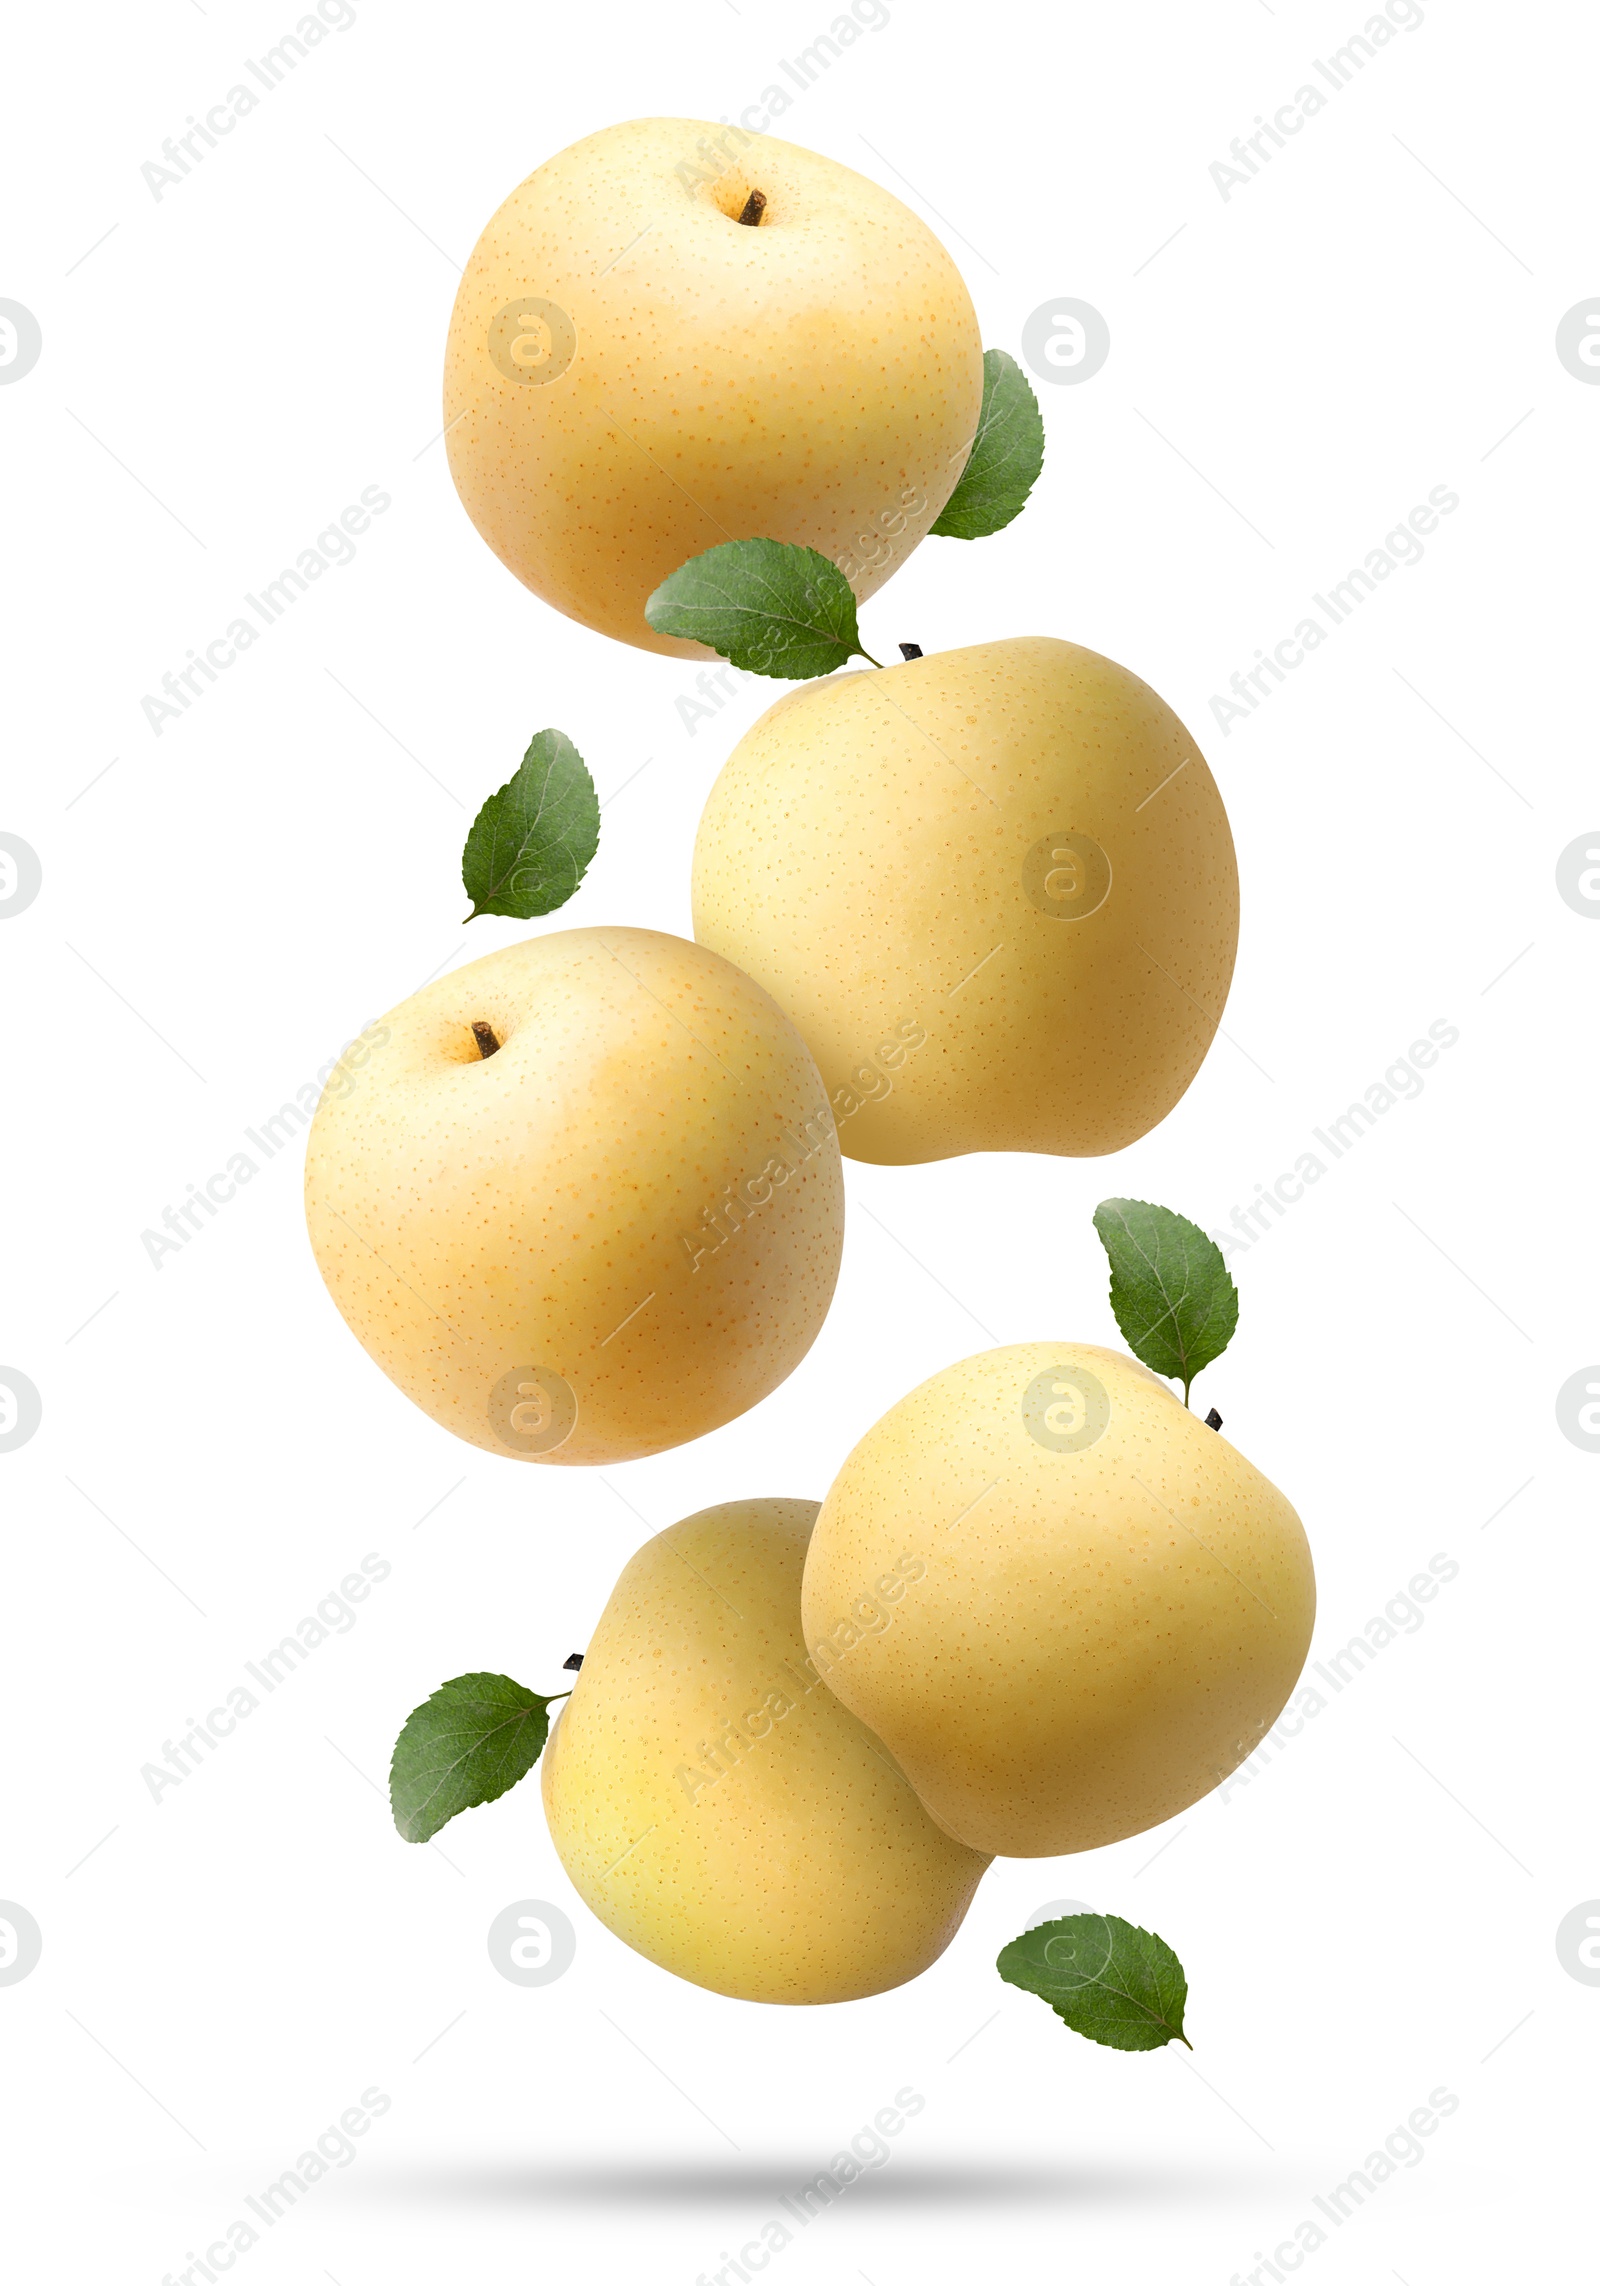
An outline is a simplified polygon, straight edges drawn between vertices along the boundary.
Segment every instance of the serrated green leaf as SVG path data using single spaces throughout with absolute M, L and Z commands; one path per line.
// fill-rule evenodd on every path
M 870 659 L 860 643 L 854 593 L 841 570 L 816 550 L 760 537 L 722 544 L 686 562 L 651 595 L 645 607 L 646 620 L 656 631 L 703 642 L 741 669 L 777 679 L 802 680 L 830 673 L 856 655 Z
M 547 1739 L 551 1698 L 542 1697 L 503 1675 L 479 1673 L 460 1676 L 444 1684 L 409 1715 L 395 1745 L 390 1774 L 390 1796 L 395 1825 L 405 1841 L 426 1842 L 460 1811 L 492 1801 L 515 1785 L 535 1765 Z
M 1044 1999 L 1069 2028 L 1098 2043 L 1126 2051 L 1149 2051 L 1177 2039 L 1190 2046 L 1182 2027 L 1188 1992 L 1184 1971 L 1174 1952 L 1157 1936 L 1115 1916 L 1084 1913 L 1041 1924 L 1003 1948 L 995 1964 L 1002 1978 Z
M 574 893 L 599 845 L 600 809 L 591 775 L 571 741 L 559 730 L 547 728 L 534 736 L 515 775 L 484 803 L 472 825 L 463 853 L 461 878 L 474 907 L 469 919 L 484 913 L 529 920 L 557 909 Z
M 1238 1293 L 1219 1248 L 1197 1225 L 1168 1208 L 1128 1199 L 1108 1199 L 1095 1210 L 1094 1224 L 1111 1264 L 1110 1301 L 1122 1335 L 1135 1356 L 1155 1372 L 1183 1382 L 1186 1406 L 1194 1375 L 1225 1350 L 1237 1326 Z
M 1003 351 L 990 349 L 984 353 L 984 387 L 978 427 L 960 479 L 936 521 L 929 528 L 932 535 L 970 539 L 987 536 L 1005 527 L 1021 512 L 1040 473 L 1044 455 L 1044 428 L 1037 399 L 1016 361 Z

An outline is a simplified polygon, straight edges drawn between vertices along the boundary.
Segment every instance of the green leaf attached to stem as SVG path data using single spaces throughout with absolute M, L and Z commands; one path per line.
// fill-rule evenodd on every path
M 800 680 L 828 674 L 857 654 L 878 666 L 860 643 L 854 593 L 841 570 L 816 550 L 760 537 L 723 544 L 689 560 L 651 595 L 644 609 L 647 622 L 658 632 L 701 641 L 741 669 L 777 679 Z
M 1021 511 L 1040 473 L 1044 455 L 1044 429 L 1037 399 L 1018 365 L 1006 352 L 991 349 L 984 353 L 984 385 L 978 428 L 957 486 L 930 529 L 931 534 L 969 540 L 993 534 L 1008 525 Z
M 467 920 L 483 913 L 529 920 L 557 909 L 574 893 L 597 849 L 600 829 L 599 805 L 591 775 L 571 741 L 559 730 L 547 728 L 534 736 L 515 775 L 483 804 L 472 826 L 463 853 L 461 878 L 474 907 Z
M 1158 1374 L 1182 1381 L 1186 1407 L 1194 1375 L 1223 1352 L 1237 1327 L 1238 1293 L 1219 1248 L 1195 1223 L 1165 1207 L 1127 1199 L 1107 1199 L 1097 1207 L 1093 1222 L 1111 1263 L 1110 1301 L 1121 1332 L 1134 1356 Z
M 494 1800 L 522 1780 L 538 1759 L 548 1736 L 550 1706 L 569 1693 L 542 1697 L 503 1675 L 476 1672 L 449 1680 L 409 1716 L 396 1743 L 390 1773 L 391 1806 L 397 1830 L 407 1842 L 427 1842 L 458 1812 Z
M 1188 1983 L 1177 1957 L 1161 1938 L 1115 1916 L 1084 1913 L 1041 1924 L 1004 1947 L 995 1963 L 1002 1978 L 1044 1999 L 1069 2028 L 1100 2044 L 1127 2051 L 1149 2051 L 1177 2039 L 1190 2046 L 1183 2028 Z

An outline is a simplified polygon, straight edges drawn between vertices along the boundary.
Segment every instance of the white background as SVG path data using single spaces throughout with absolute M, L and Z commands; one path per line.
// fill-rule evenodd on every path
M 458 267 L 498 201 L 545 155 L 615 119 L 737 114 L 829 23 L 828 1 L 426 8 L 371 1 L 159 202 L 139 170 L 294 23 L 294 4 L 167 0 L 14 16 L 8 40 L 3 293 L 40 320 L 40 363 L 0 396 L 8 685 L 0 824 L 39 852 L 43 892 L 0 930 L 9 1115 L 0 1357 L 41 1389 L 43 1427 L 1 1461 L 6 1719 L 0 1885 L 44 1930 L 40 1966 L 0 1992 L 0 2129 L 18 2274 L 159 2286 L 371 2085 L 389 2113 L 238 2266 L 249 2285 L 710 2275 L 904 2085 L 926 2097 L 892 2154 L 774 2260 L 775 2278 L 907 2286 L 982 2273 L 1227 2285 L 1439 2086 L 1460 2108 L 1305 2266 L 1318 2283 L 1567 2274 L 1592 2123 L 1599 1998 L 1557 1960 L 1556 1925 L 1599 1889 L 1590 1752 L 1597 1459 L 1560 1434 L 1556 1389 L 1595 1358 L 1591 1053 L 1598 929 L 1556 895 L 1557 856 L 1596 825 L 1592 553 L 1600 397 L 1556 360 L 1557 320 L 1600 287 L 1593 227 L 1593 11 L 1438 1 L 1228 200 L 1207 171 L 1363 23 L 1363 0 L 964 9 L 901 0 L 773 125 L 893 187 L 942 233 L 1000 347 L 1053 295 L 1088 299 L 1111 326 L 1105 370 L 1042 396 L 1048 462 L 1021 522 L 977 546 L 930 540 L 863 616 L 869 646 L 1053 633 L 1125 661 L 1178 708 L 1212 758 L 1239 844 L 1245 923 L 1225 1037 L 1166 1124 L 1118 1159 L 846 1168 L 851 1214 L 838 1301 L 810 1357 L 767 1403 L 699 1444 L 608 1472 L 531 1470 L 453 1442 L 367 1363 L 319 1286 L 288 1150 L 158 1271 L 140 1239 L 370 1017 L 523 925 L 460 921 L 459 848 L 471 813 L 546 723 L 569 730 L 613 801 L 588 881 L 549 928 L 608 921 L 689 932 L 688 857 L 702 799 L 735 737 L 777 692 L 752 684 L 692 739 L 676 711 L 693 671 L 586 633 L 522 592 L 467 524 L 438 446 L 441 353 Z M 737 2004 L 670 1979 L 599 1928 L 566 1885 L 530 1786 L 408 1850 L 378 1791 L 399 1721 L 445 1675 L 490 1667 L 552 1690 L 631 1550 L 683 1513 L 742 1494 L 819 1495 L 857 1435 L 927 1373 L 992 1341 L 1116 1338 L 1090 1212 L 1110 1192 L 1161 1199 L 1220 1227 L 1441 1017 L 1459 1044 L 1235 1264 L 1242 1330 L 1198 1393 L 1303 1513 L 1319 1569 L 1324 1660 L 1440 1551 L 1460 1569 L 1426 1614 L 1244 1787 L 1089 1860 L 997 1863 L 954 1946 L 922 1980 L 873 2001 L 810 2013 Z M 1159 1928 L 1187 1964 L 1194 2050 L 1125 2057 L 1076 2040 L 991 1965 L 1040 1904 L 1065 1895 Z M 370 1550 L 393 1566 L 359 1614 L 180 1787 L 154 1803 L 139 1771 Z M 139 703 L 370 484 L 393 500 L 358 548 L 159 739 Z M 1439 484 L 1460 508 L 1249 720 L 1221 736 L 1209 703 Z M 526 1896 L 562 1904 L 579 1930 L 573 1969 L 529 1991 L 490 1966 L 488 1922 Z

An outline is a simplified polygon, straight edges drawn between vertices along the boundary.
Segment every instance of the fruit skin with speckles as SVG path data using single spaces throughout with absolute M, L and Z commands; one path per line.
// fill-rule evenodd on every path
M 730 539 L 764 537 L 815 548 L 841 566 L 863 599 L 890 577 L 934 522 L 962 472 L 982 404 L 982 350 L 976 317 L 961 275 L 933 233 L 891 193 L 833 160 L 781 140 L 695 120 L 642 119 L 599 131 L 544 162 L 500 206 L 468 261 L 452 315 L 445 364 L 444 416 L 451 473 L 468 514 L 494 552 L 534 593 L 586 626 L 653 652 L 707 659 L 703 645 L 655 633 L 643 617 L 646 598 L 688 559 Z M 757 189 L 766 199 L 755 224 L 740 221 Z
M 944 1369 L 896 1404 L 853 1448 L 824 1500 L 810 1543 L 802 1592 L 805 1641 L 829 1687 L 884 1741 L 941 1827 L 972 1848 L 1010 1856 L 1045 1856 L 1097 1848 L 1147 1830 L 1199 1800 L 1248 1757 L 1287 1702 L 1308 1652 L 1316 1602 L 1311 1558 L 1300 1520 L 1282 1493 L 1148 1370 L 1116 1350 L 1046 1341 L 991 1350 Z M 889 1624 L 840 1648 L 836 1623 L 903 1549 L 927 1565 Z
M 704 808 L 693 861 L 695 935 L 755 976 L 796 1020 L 827 1082 L 846 1156 L 877 1163 L 918 1163 L 986 1149 L 1092 1156 L 1124 1148 L 1168 1115 L 1200 1067 L 1226 1002 L 1238 937 L 1238 875 L 1227 817 L 1210 769 L 1176 714 L 1133 673 L 1090 651 L 1054 638 L 1023 636 L 816 681 L 781 698 L 736 745 Z
M 719 956 L 680 938 L 645 930 L 601 927 L 558 932 L 503 948 L 432 983 L 389 1014 L 332 1072 L 309 1136 L 305 1189 L 311 1244 L 333 1300 L 371 1356 L 415 1403 L 461 1438 L 511 1458 L 583 1466 L 627 1459 L 676 1446 L 736 1418 L 780 1383 L 810 1348 L 831 1300 L 842 1248 L 843 1188 L 837 1140 L 816 1067 L 794 1027 L 763 991 Z
M 800 1582 L 815 1502 L 770 1498 L 733 1502 L 690 1517 L 648 1541 L 624 1568 L 589 1643 L 571 1698 L 556 1720 L 542 1763 L 542 1792 L 551 1836 L 569 1878 L 598 1918 L 639 1953 L 685 1979 L 738 1999 L 795 2004 L 847 2001 L 887 1990 L 921 1973 L 951 1942 L 989 1860 L 941 1833 L 875 1738 L 807 1668 L 800 1626 Z M 896 1577 L 897 1598 L 918 1593 L 915 1573 Z

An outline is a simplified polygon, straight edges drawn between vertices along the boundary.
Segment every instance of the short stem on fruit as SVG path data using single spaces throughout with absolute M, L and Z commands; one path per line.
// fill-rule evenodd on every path
M 767 204 L 766 196 L 758 189 L 753 189 L 737 219 L 740 224 L 753 227 L 759 225 Z
M 486 1022 L 474 1021 L 471 1028 L 482 1059 L 486 1059 L 498 1051 L 502 1044 L 492 1029 Z
M 908 661 L 924 656 L 923 649 L 919 644 L 913 643 L 901 642 L 898 647 L 901 652 L 903 660 Z

